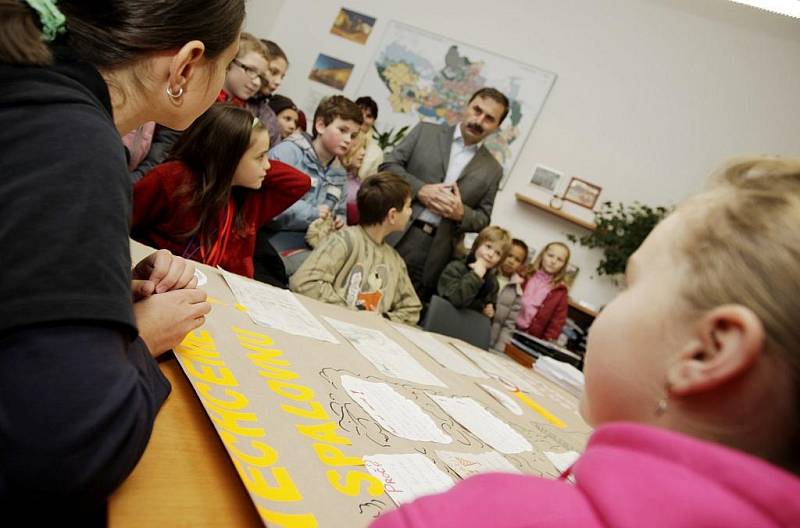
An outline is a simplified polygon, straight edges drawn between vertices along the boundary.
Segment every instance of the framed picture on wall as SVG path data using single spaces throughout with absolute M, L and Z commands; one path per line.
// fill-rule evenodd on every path
M 343 90 L 352 72 L 354 66 L 352 64 L 330 56 L 320 53 L 317 58 L 308 78 L 339 90 Z
M 559 172 L 541 165 L 536 165 L 533 175 L 530 181 L 531 183 L 547 190 L 551 193 L 555 191 L 563 175 L 563 174 Z
M 593 209 L 601 192 L 602 188 L 579 178 L 572 177 L 572 178 L 564 194 L 563 199 L 572 202 L 589 209 Z
M 376 21 L 376 18 L 343 8 L 341 8 L 331 28 L 330 32 L 335 35 L 339 36 L 360 44 L 365 44 L 371 32 Z

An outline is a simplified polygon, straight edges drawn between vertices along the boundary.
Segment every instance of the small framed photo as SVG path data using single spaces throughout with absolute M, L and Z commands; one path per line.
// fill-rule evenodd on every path
M 572 202 L 589 209 L 593 209 L 601 192 L 602 188 L 578 178 L 572 177 L 572 178 L 564 194 L 563 199 Z
M 543 188 L 553 193 L 557 187 L 559 182 L 564 174 L 554 170 L 540 165 L 536 165 L 533 175 L 530 181 L 533 184 Z
M 347 39 L 360 44 L 365 44 L 376 22 L 376 18 L 343 8 L 341 8 L 338 15 L 335 19 L 330 31 L 333 34 Z
M 343 90 L 352 72 L 354 65 L 345 61 L 320 53 L 317 58 L 313 67 L 308 78 L 339 90 Z

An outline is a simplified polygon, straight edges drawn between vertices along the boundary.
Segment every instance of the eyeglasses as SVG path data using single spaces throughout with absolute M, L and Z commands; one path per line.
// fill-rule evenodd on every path
M 231 62 L 241 68 L 248 76 L 252 80 L 259 79 L 262 85 L 267 85 L 267 80 L 266 76 L 262 74 L 255 68 L 247 65 L 236 59 Z

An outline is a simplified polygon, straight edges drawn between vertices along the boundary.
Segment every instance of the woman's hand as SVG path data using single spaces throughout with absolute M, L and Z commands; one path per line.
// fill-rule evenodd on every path
M 189 332 L 205 324 L 205 315 L 211 311 L 211 304 L 206 301 L 206 292 L 199 289 L 180 289 L 152 295 L 135 302 L 133 308 L 140 334 L 151 353 L 155 357 L 177 346 Z
M 133 270 L 133 281 L 132 288 L 135 300 L 157 293 L 163 293 L 171 290 L 194 289 L 197 285 L 197 279 L 194 274 L 194 264 L 184 258 L 173 255 L 167 249 L 162 249 L 153 253 L 138 263 Z

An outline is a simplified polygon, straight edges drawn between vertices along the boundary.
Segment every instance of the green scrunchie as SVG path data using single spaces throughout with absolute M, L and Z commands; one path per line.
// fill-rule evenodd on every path
M 55 40 L 58 35 L 65 32 L 65 17 L 57 7 L 55 0 L 25 0 L 27 4 L 39 14 L 42 30 L 42 40 L 46 42 L 51 42 Z

